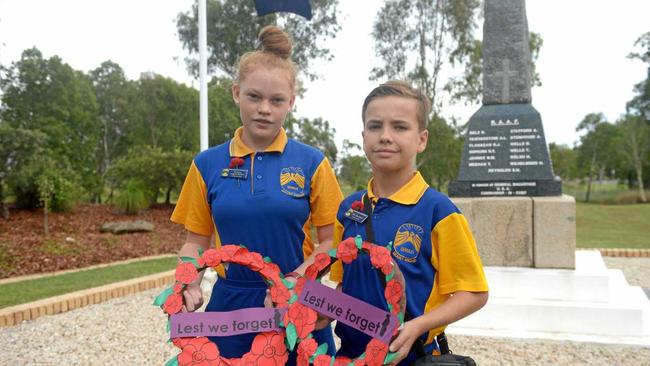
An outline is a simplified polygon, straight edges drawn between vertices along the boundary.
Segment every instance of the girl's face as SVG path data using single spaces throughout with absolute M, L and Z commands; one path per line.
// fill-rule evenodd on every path
M 239 105 L 243 128 L 242 138 L 248 146 L 258 151 L 263 150 L 271 144 L 279 132 L 288 113 L 294 105 L 295 97 L 290 81 L 289 71 L 278 68 L 271 68 L 259 67 L 247 75 L 237 84 L 233 85 L 232 90 L 234 101 Z

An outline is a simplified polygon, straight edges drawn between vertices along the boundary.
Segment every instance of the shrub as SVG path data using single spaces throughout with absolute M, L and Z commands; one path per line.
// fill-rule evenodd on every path
M 149 207 L 150 203 L 144 184 L 140 181 L 135 179 L 129 179 L 124 186 L 118 193 L 115 200 L 116 205 L 123 213 L 134 215 L 139 213 L 145 210 Z

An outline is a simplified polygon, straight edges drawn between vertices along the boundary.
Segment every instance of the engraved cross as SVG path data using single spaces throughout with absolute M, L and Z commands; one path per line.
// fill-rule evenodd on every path
M 513 70 L 510 70 L 510 60 L 506 58 L 502 60 L 503 71 L 499 71 L 495 72 L 495 76 L 502 78 L 502 100 L 507 103 L 509 102 L 510 98 L 510 77 L 517 76 L 517 72 Z

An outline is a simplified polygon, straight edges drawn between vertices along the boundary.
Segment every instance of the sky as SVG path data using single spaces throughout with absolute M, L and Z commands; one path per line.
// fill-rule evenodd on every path
M 540 34 L 544 42 L 536 64 L 543 84 L 532 89 L 532 104 L 541 114 L 547 141 L 572 146 L 580 138 L 574 129 L 587 113 L 602 112 L 612 123 L 625 112 L 625 105 L 633 96 L 633 86 L 647 77 L 647 64 L 626 57 L 634 49 L 635 40 L 650 29 L 650 1 L 646 0 L 526 0 L 529 29 Z M 19 59 L 23 50 L 35 46 L 48 58 L 57 55 L 74 68 L 86 72 L 95 68 L 108 59 L 120 64 L 129 79 L 137 79 L 142 72 L 152 71 L 198 88 L 198 82 L 187 73 L 183 59 L 187 54 L 178 39 L 175 22 L 178 13 L 190 9 L 193 0 L 112 0 L 0 0 L 0 64 L 7 65 Z M 377 83 L 368 79 L 371 67 L 380 65 L 375 57 L 370 34 L 375 15 L 383 1 L 360 1 L 340 0 L 339 15 L 342 29 L 336 38 L 328 43 L 335 60 L 313 64 L 322 79 L 306 84 L 307 93 L 295 103 L 298 117 L 325 118 L 336 130 L 336 140 L 339 148 L 343 139 L 361 143 L 360 109 L 365 97 Z M 447 105 L 443 108 L 446 117 L 454 116 L 463 124 L 481 105 Z M 482 36 L 480 27 L 476 36 Z

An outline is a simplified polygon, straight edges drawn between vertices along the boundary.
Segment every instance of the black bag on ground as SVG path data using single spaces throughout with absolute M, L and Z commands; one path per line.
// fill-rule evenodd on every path
M 416 360 L 411 366 L 476 366 L 475 362 L 471 357 L 452 354 L 449 349 L 446 337 L 444 332 L 437 336 L 437 341 L 442 355 L 436 355 L 426 354 L 424 348 L 422 341 L 419 339 L 412 345 L 412 350 L 416 352 L 418 358 Z

